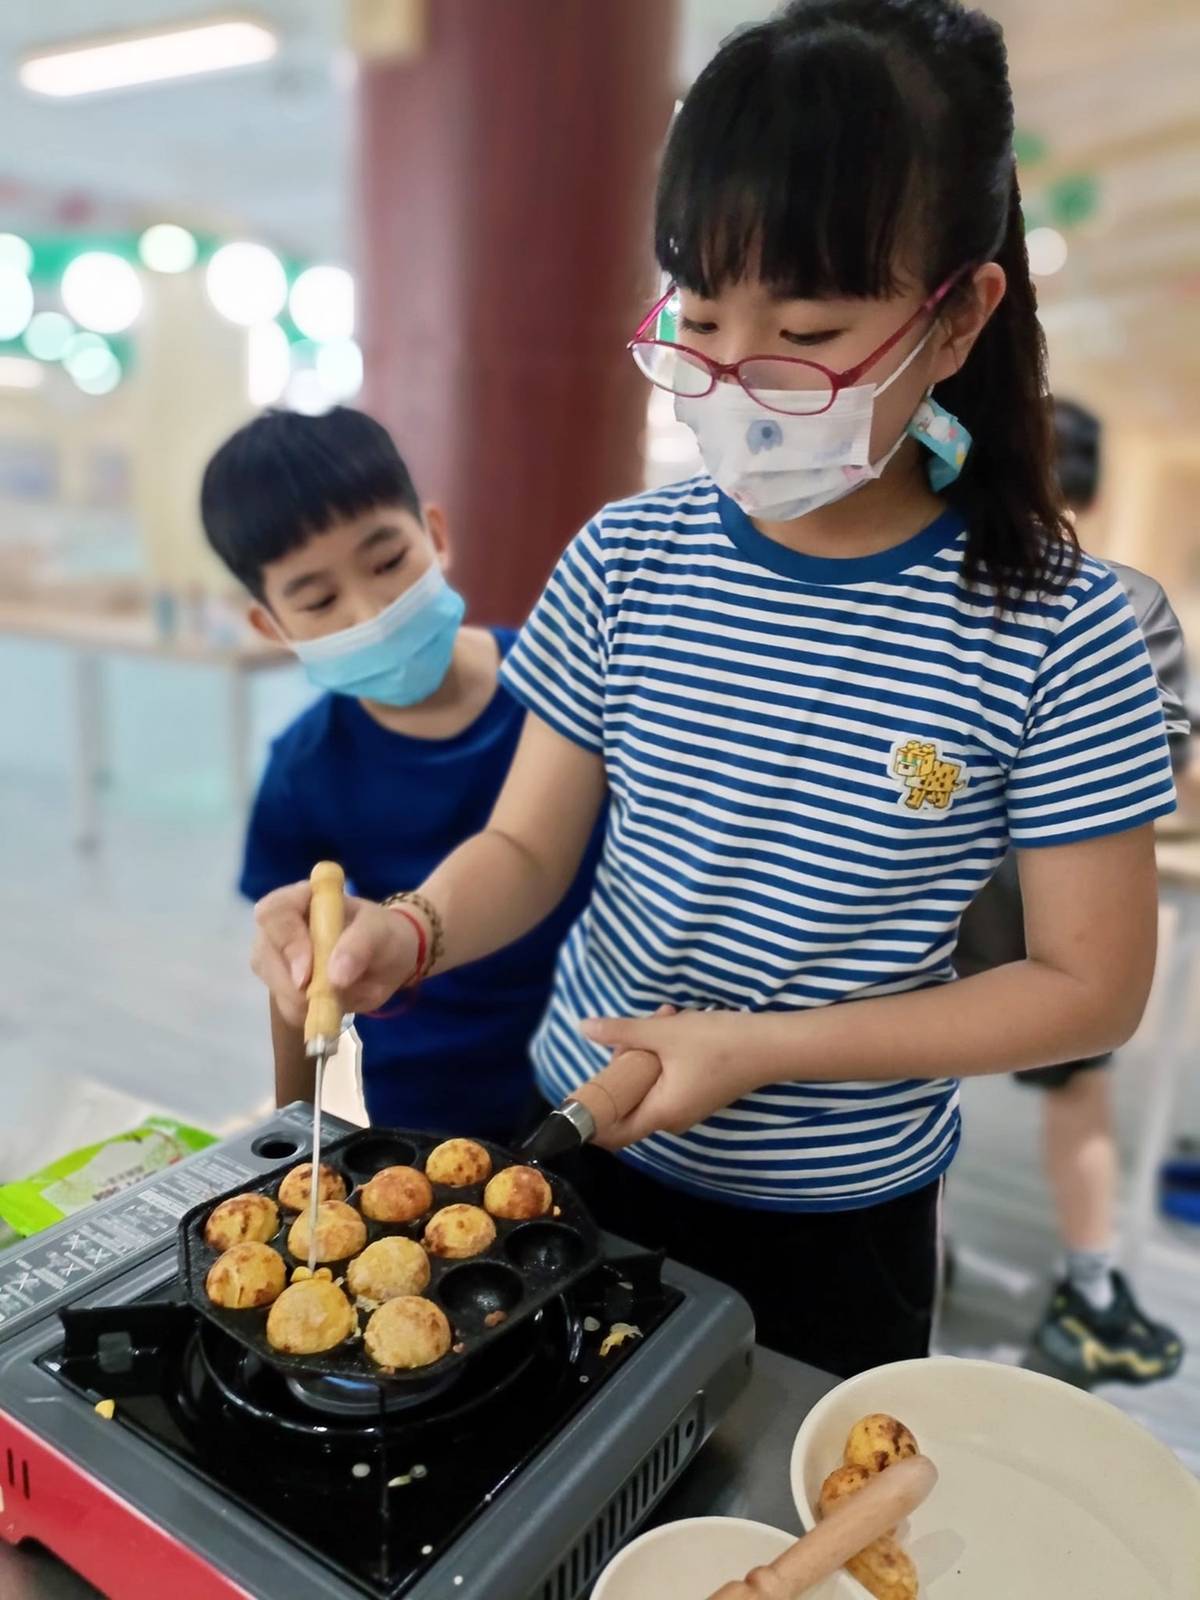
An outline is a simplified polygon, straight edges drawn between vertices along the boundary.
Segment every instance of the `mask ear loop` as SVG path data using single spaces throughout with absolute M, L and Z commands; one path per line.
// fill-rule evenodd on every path
M 876 397 L 884 392 L 903 374 L 924 348 L 931 338 L 938 325 L 937 319 L 935 320 L 918 343 L 904 360 L 884 382 L 876 387 L 874 393 Z M 932 391 L 932 384 L 926 394 L 925 399 Z

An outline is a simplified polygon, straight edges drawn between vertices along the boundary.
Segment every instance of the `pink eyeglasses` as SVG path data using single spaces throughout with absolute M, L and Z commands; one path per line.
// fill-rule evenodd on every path
M 810 359 L 774 356 L 750 356 L 731 363 L 720 363 L 686 345 L 643 337 L 677 291 L 673 283 L 639 326 L 628 347 L 641 371 L 657 386 L 675 395 L 698 398 L 709 395 L 723 377 L 732 377 L 752 399 L 769 411 L 794 415 L 817 415 L 829 410 L 841 389 L 852 386 L 905 337 L 921 318 L 934 311 L 971 268 L 965 265 L 945 280 L 892 335 L 856 365 L 839 373 Z

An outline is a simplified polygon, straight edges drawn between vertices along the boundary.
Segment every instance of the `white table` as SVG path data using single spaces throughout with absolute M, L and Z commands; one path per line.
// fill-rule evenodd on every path
M 292 664 L 294 659 L 288 651 L 264 641 L 225 646 L 185 636 L 163 640 L 149 612 L 94 613 L 66 606 L 40 603 L 0 602 L 0 636 L 21 637 L 62 645 L 70 654 L 72 665 L 74 741 L 73 750 L 74 841 L 80 849 L 93 849 L 101 839 L 99 794 L 106 774 L 107 748 L 103 665 L 106 657 L 120 655 L 214 668 L 224 674 L 227 682 L 227 745 L 231 793 L 240 812 L 249 808 L 252 783 L 250 680 L 254 674 Z

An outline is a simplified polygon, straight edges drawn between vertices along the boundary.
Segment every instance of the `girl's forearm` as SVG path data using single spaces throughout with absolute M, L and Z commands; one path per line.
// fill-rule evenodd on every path
M 440 864 L 421 887 L 421 892 L 436 908 L 442 920 L 445 945 L 435 971 L 444 971 L 482 958 L 510 944 L 532 930 L 557 907 L 569 889 L 579 861 L 551 862 L 540 858 L 505 832 L 491 828 L 463 843 Z
M 1101 1055 L 1125 1042 L 1135 1030 L 1145 1002 L 1144 985 L 1132 982 L 1125 993 L 1100 994 L 1091 983 L 1029 958 L 937 987 L 803 1011 L 762 1013 L 745 1018 L 743 1062 L 738 1064 L 756 1087 L 780 1081 L 880 1080 L 992 1074 Z

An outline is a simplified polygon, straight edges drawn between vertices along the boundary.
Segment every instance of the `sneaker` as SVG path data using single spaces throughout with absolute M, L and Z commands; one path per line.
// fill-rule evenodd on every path
M 1100 1312 L 1065 1279 L 1056 1288 L 1049 1307 L 1034 1337 L 1035 1344 L 1046 1356 L 1080 1380 L 1091 1383 L 1112 1379 L 1140 1385 L 1168 1378 L 1178 1370 L 1183 1356 L 1183 1343 L 1173 1329 L 1151 1321 L 1139 1308 L 1122 1273 L 1112 1272 L 1115 1295 L 1112 1305 Z

